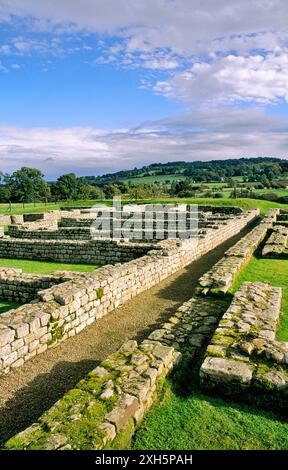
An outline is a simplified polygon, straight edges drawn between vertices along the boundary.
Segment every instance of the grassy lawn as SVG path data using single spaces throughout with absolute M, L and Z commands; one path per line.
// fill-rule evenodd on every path
M 107 200 L 103 201 L 99 200 L 81 200 L 77 201 L 62 201 L 58 203 L 47 203 L 46 205 L 43 203 L 36 203 L 35 205 L 32 203 L 25 203 L 24 208 L 22 203 L 13 203 L 11 212 L 8 204 L 0 204 L 0 214 L 9 215 L 13 214 L 14 215 L 19 215 L 29 213 L 38 213 L 45 212 L 53 210 L 59 210 L 61 207 L 78 205 L 81 206 L 92 206 L 98 204 L 104 204 L 111 205 L 111 201 Z
M 201 205 L 226 206 L 236 206 L 240 207 L 244 210 L 247 210 L 260 207 L 261 214 L 267 213 L 269 209 L 274 208 L 279 208 L 288 209 L 288 204 L 281 204 L 269 201 L 263 200 L 244 198 L 231 199 L 227 198 L 221 198 L 217 199 L 213 198 L 171 198 L 167 199 L 163 199 L 145 200 L 137 201 L 137 203 L 158 203 L 162 204 L 177 203 L 196 204 Z
M 148 199 L 133 201 L 123 198 L 123 202 L 127 204 L 161 203 L 162 204 L 181 203 L 205 205 L 224 206 L 238 206 L 245 210 L 259 207 L 263 215 L 265 213 L 271 208 L 281 207 L 287 209 L 288 205 L 286 204 L 281 204 L 269 201 L 263 200 L 244 198 L 233 199 L 227 198 L 170 198 Z M 102 204 L 112 205 L 112 200 L 83 200 L 79 201 L 71 201 L 54 204 L 36 204 L 35 208 L 33 204 L 25 204 L 25 208 L 23 208 L 22 204 L 13 204 L 11 213 L 7 204 L 0 204 L 0 214 L 4 214 L 8 215 L 13 214 L 20 214 L 36 212 L 42 212 L 59 209 L 61 207 L 78 205 L 81 206 L 90 206 Z
M 0 299 L 0 314 L 15 308 L 19 307 L 19 304 L 15 303 L 16 302 L 2 301 Z
M 282 302 L 282 316 L 277 333 L 277 340 L 288 341 L 288 260 L 266 259 L 256 258 L 254 257 L 238 278 L 233 289 L 234 293 L 240 287 L 243 282 L 248 281 L 267 281 L 277 287 L 282 287 L 282 293 L 283 297 Z
M 0 259 L 0 267 L 15 268 L 22 269 L 24 273 L 31 274 L 50 274 L 56 271 L 61 271 L 65 270 L 83 272 L 89 272 L 93 271 L 100 266 L 94 265 L 72 264 L 49 262 L 34 261 L 28 260 L 6 259 Z
M 204 395 L 196 391 L 187 397 L 179 396 L 174 392 L 170 382 L 166 382 L 166 387 L 164 399 L 153 406 L 144 419 L 132 442 L 131 448 L 141 450 L 267 450 L 288 449 L 288 423 L 280 419 L 273 412 L 259 410 L 253 407 L 222 400 Z

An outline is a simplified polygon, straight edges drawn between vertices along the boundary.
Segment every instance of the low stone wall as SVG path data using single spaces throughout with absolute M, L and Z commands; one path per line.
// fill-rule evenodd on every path
M 212 310 L 210 300 L 202 297 L 195 297 L 181 305 L 169 320 L 151 333 L 148 338 L 138 345 L 136 341 L 128 341 L 114 354 L 110 356 L 51 408 L 34 424 L 8 441 L 6 445 L 6 449 L 26 449 L 67 450 L 117 448 L 117 436 L 125 434 L 127 444 L 142 417 L 157 397 L 157 389 L 169 371 L 178 366 L 181 359 L 181 350 L 189 351 L 189 355 L 192 359 L 207 343 L 215 329 L 223 310 L 222 303 Z M 77 429 L 77 440 L 73 437 Z M 92 431 L 87 433 L 88 427 Z
M 38 293 L 41 302 L 25 305 L 14 312 L 7 312 L 0 315 L 0 371 L 7 373 L 11 368 L 19 366 L 37 354 L 78 333 L 84 328 L 140 293 L 152 287 L 178 270 L 189 264 L 237 233 L 242 229 L 258 215 L 259 211 L 252 211 L 236 217 L 220 230 L 211 230 L 204 238 L 197 240 L 186 240 L 182 241 L 172 240 L 164 241 L 159 244 L 160 250 L 151 250 L 147 255 L 122 265 L 106 266 L 91 273 L 86 273 L 72 280 Z
M 157 385 L 180 359 L 181 355 L 172 348 L 163 346 L 159 342 L 145 340 L 139 346 L 135 340 L 124 344 L 116 354 L 110 356 L 104 361 L 72 390 L 69 392 L 42 416 L 39 421 L 7 442 L 6 449 L 45 450 L 97 450 L 111 447 L 116 435 L 123 431 L 132 434 L 136 425 L 141 419 L 144 413 L 151 405 L 155 397 Z
M 223 317 L 207 349 L 206 357 L 201 367 L 200 374 L 202 388 L 206 390 L 216 390 L 223 394 L 244 396 L 242 391 L 246 389 L 245 396 L 259 398 L 271 408 L 276 407 L 286 408 L 288 384 L 288 343 L 280 342 L 275 340 L 277 323 L 279 319 L 281 308 L 281 290 L 266 283 L 257 282 L 253 283 L 246 282 L 236 294 L 231 305 Z
M 214 265 L 212 269 L 203 275 L 199 281 L 199 287 L 198 291 L 204 294 L 227 293 L 232 286 L 237 274 L 249 261 L 256 250 L 264 239 L 269 228 L 271 228 L 276 220 L 279 210 L 272 209 L 262 220 L 261 223 L 225 253 L 225 255 L 219 262 Z
M 17 226 L 11 225 L 8 229 L 8 233 L 10 237 L 20 239 L 52 240 L 92 240 L 91 231 L 89 227 L 65 227 L 58 229 L 57 222 L 53 221 L 48 228 L 46 224 L 40 227 L 38 223 L 30 223 L 29 226 L 23 226 L 19 225 Z
M 23 215 L 1 215 L 0 213 L 0 226 L 9 225 L 15 223 L 23 223 Z
M 48 289 L 56 285 L 67 281 L 79 276 L 79 274 L 70 272 L 56 272 L 50 275 L 38 275 L 24 274 L 21 269 L 0 268 L 0 299 L 15 302 L 21 304 L 27 303 L 38 298 L 38 292 L 44 290 Z
M 242 213 L 241 209 L 231 207 L 226 210 L 220 207 L 168 204 L 164 206 L 159 205 L 124 206 L 116 212 L 114 207 L 87 209 L 88 213 L 56 211 L 44 214 L 32 214 L 32 222 L 9 226 L 9 235 L 14 238 L 48 240 L 88 240 L 96 238 L 116 239 L 124 238 L 143 242 L 147 241 L 152 242 L 159 239 L 186 238 L 189 232 L 191 237 L 199 229 L 201 234 L 203 229 L 218 229 L 221 225 L 226 224 L 229 220 Z M 171 218 L 173 218 L 173 231 L 171 231 Z
M 136 341 L 128 341 L 116 353 L 111 355 L 43 415 L 37 422 L 8 441 L 5 447 L 10 450 L 17 449 L 75 450 L 86 449 L 118 449 L 117 437 L 125 436 L 125 444 L 128 444 L 138 424 L 157 396 L 157 389 L 169 371 L 178 366 L 181 360 L 181 351 L 189 352 L 189 358 L 197 358 L 211 337 L 223 312 L 222 302 L 214 302 L 211 309 L 211 300 L 201 296 L 192 298 L 176 310 L 171 317 L 157 329 L 151 332 L 148 338 L 138 345 Z M 123 440 L 120 439 L 121 445 L 123 451 Z M 77 434 L 77 441 L 73 436 Z
M 70 263 L 103 265 L 109 263 L 126 262 L 144 255 L 151 249 L 157 249 L 157 245 L 153 244 L 139 243 L 127 243 L 110 240 L 94 240 L 90 241 L 70 240 L 39 240 L 15 239 L 7 237 L 0 240 L 0 257 L 4 258 L 19 259 L 28 259 L 42 261 L 51 261 L 65 263 Z
M 4 236 L 4 227 L 2 226 L 0 226 L 0 238 L 3 238 Z
M 272 258 L 288 258 L 288 249 L 287 245 L 288 241 L 288 226 L 275 225 L 270 236 L 265 245 L 262 251 L 262 256 Z

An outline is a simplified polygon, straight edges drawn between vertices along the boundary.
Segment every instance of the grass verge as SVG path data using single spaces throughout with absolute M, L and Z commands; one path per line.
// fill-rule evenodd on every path
M 4 301 L 0 301 L 0 314 L 10 310 L 18 308 L 20 305 L 14 302 Z
M 50 274 L 56 271 L 61 271 L 65 270 L 83 272 L 90 272 L 100 267 L 97 265 L 69 264 L 64 263 L 48 262 L 34 261 L 28 260 L 8 259 L 0 258 L 0 268 L 2 267 L 22 269 L 24 273 L 31 274 Z
M 154 405 L 141 424 L 132 441 L 130 448 L 134 450 L 268 450 L 288 449 L 288 423 L 280 419 L 276 414 L 243 404 L 237 404 L 229 401 L 211 397 L 195 391 L 187 397 L 176 394 L 171 382 L 167 381 L 163 400 Z
M 287 209 L 288 205 L 264 200 L 244 198 L 233 199 L 227 198 L 167 198 L 135 200 L 130 200 L 123 198 L 123 202 L 128 204 L 132 203 L 141 204 L 148 203 L 146 204 L 157 203 L 165 204 L 172 203 L 182 203 L 203 205 L 224 206 L 238 206 L 245 210 L 259 207 L 262 214 L 265 214 L 269 209 L 278 207 Z M 0 214 L 10 215 L 13 214 L 22 214 L 36 212 L 43 212 L 60 209 L 60 207 L 79 205 L 80 206 L 91 206 L 100 204 L 113 205 L 111 200 L 81 200 L 77 201 L 60 202 L 56 204 L 49 203 L 47 205 L 39 203 L 34 206 L 34 204 L 25 204 L 24 209 L 22 204 L 13 204 L 10 212 L 8 204 L 0 204 Z
M 287 260 L 269 259 L 265 259 L 253 257 L 249 264 L 244 269 L 237 279 L 233 288 L 233 292 L 239 289 L 242 283 L 247 281 L 252 282 L 256 281 L 269 282 L 274 286 L 282 288 L 282 314 L 277 333 L 277 339 L 281 341 L 288 341 L 288 268 L 288 264 Z

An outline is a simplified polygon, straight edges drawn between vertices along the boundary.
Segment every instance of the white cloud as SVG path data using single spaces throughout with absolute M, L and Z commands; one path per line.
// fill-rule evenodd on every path
M 11 53 L 11 49 L 10 45 L 6 44 L 2 44 L 4 45 L 0 45 L 0 54 L 2 54 L 7 55 Z
M 143 43 L 156 47 L 172 47 L 180 51 L 190 49 L 199 41 L 233 35 L 287 29 L 287 0 L 242 0 L 238 3 L 227 0 L 175 0 L 104 0 L 68 0 L 24 0 L 1 0 L 0 10 L 3 15 L 16 14 L 24 16 L 34 16 L 41 25 L 42 30 L 52 22 L 56 23 L 72 23 L 80 29 L 85 28 L 90 31 L 114 33 L 120 30 L 130 32 L 134 44 L 133 48 L 140 47 L 143 51 Z
M 178 99 L 192 103 L 202 102 L 223 103 L 231 103 L 240 101 L 247 102 L 256 102 L 264 104 L 272 104 L 282 100 L 288 102 L 288 50 L 278 53 L 270 53 L 265 56 L 260 55 L 244 56 L 229 55 L 221 58 L 216 57 L 212 62 L 194 63 L 190 69 L 177 73 L 169 81 L 158 81 L 153 89 L 157 92 L 165 94 L 166 96 Z
M 50 39 L 52 40 L 42 39 L 34 39 L 27 37 L 15 37 L 12 41 L 12 45 L 17 55 L 25 55 L 34 53 L 41 54 L 45 54 L 60 55 L 64 52 L 61 46 L 61 40 L 57 37 Z
M 269 156 L 274 155 L 285 157 L 287 153 L 287 121 L 266 116 L 262 109 L 232 109 L 202 110 L 172 119 L 147 122 L 135 129 L 121 129 L 110 131 L 92 128 L 68 128 L 64 129 L 42 128 L 21 129 L 14 127 L 0 126 L 0 151 L 1 171 L 11 172 L 23 165 L 39 167 L 49 179 L 64 173 L 74 171 L 80 174 L 96 174 L 130 168 L 150 163 L 183 160 L 187 161 L 232 158 L 257 155 Z
M 12 65 L 11 63 L 11 68 L 15 70 L 17 70 L 23 68 L 23 64 L 13 63 Z
M 59 37 L 63 34 L 84 34 L 99 33 L 103 35 L 101 54 L 93 60 L 95 64 L 113 64 L 117 66 L 142 68 L 153 71 L 166 71 L 168 75 L 178 70 L 172 79 L 159 81 L 155 86 L 155 91 L 186 100 L 210 99 L 218 101 L 236 101 L 246 96 L 245 100 L 265 103 L 286 98 L 286 58 L 285 48 L 288 43 L 288 30 L 287 26 L 288 8 L 287 0 L 242 0 L 236 3 L 228 0 L 154 0 L 68 0 L 0 0 L 0 18 L 15 14 L 25 21 L 28 29 L 37 35 L 47 31 L 59 35 L 50 41 L 36 37 L 35 39 L 19 38 L 14 39 L 14 47 L 19 54 L 46 53 L 57 55 L 78 52 L 79 48 L 69 48 L 65 45 L 61 45 Z M 257 63 L 259 50 L 268 55 L 261 63 Z M 105 43 L 106 35 L 114 36 L 115 44 Z M 91 45 L 87 45 L 86 53 L 91 53 Z M 233 83 L 234 69 L 236 73 L 236 83 Z
M 253 105 L 266 105 L 288 100 L 288 0 L 242 0 L 238 2 L 227 0 L 94 0 L 0 0 L 0 19 L 9 21 L 9 15 L 18 15 L 26 25 L 28 34 L 14 38 L 7 46 L 19 55 L 44 54 L 68 54 L 82 50 L 91 56 L 93 47 L 96 64 L 110 63 L 116 66 L 147 69 L 141 78 L 140 88 L 154 87 L 154 91 L 170 98 L 184 101 L 192 109 L 198 106 L 197 112 L 177 118 L 147 123 L 134 130 L 103 131 L 91 128 L 45 129 L 24 129 L 0 127 L 0 154 L 3 170 L 10 171 L 23 164 L 41 167 L 50 176 L 74 169 L 80 173 L 93 173 L 130 167 L 157 161 L 207 159 L 254 155 L 276 155 L 285 156 L 287 147 L 287 122 L 268 118 L 261 109 L 214 108 L 223 104 L 236 106 L 239 101 Z M 77 47 L 72 43 L 80 38 Z

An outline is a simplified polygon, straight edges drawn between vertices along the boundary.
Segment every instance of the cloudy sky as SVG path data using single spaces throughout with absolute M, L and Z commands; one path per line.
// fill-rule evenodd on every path
M 156 162 L 205 160 L 256 155 L 286 157 L 288 153 L 288 0 L 136 0 L 0 0 L 0 170 L 10 172 L 23 165 L 39 167 L 50 180 L 65 172 L 74 171 L 80 175 L 99 174 Z

